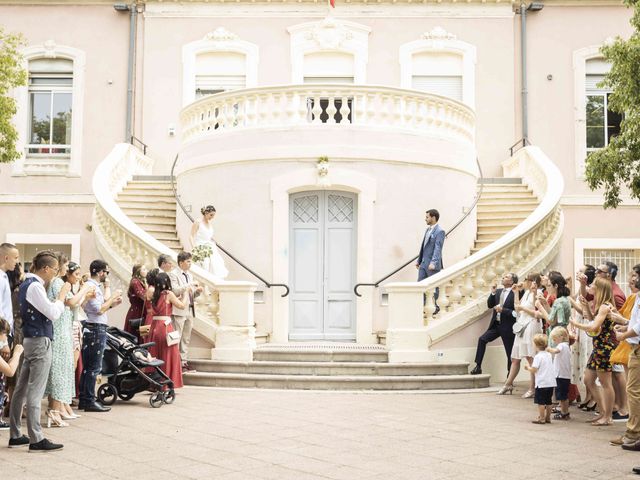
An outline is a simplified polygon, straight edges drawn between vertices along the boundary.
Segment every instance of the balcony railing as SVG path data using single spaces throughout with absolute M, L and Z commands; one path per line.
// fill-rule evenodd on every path
M 451 99 L 418 91 L 379 86 L 314 84 L 310 85 L 289 85 L 236 90 L 212 95 L 201 99 L 184 108 L 181 114 L 182 137 L 184 143 L 208 136 L 241 129 L 331 125 L 338 128 L 364 127 L 389 131 L 402 131 L 426 136 L 433 135 L 473 144 L 475 127 L 474 112 L 468 107 Z

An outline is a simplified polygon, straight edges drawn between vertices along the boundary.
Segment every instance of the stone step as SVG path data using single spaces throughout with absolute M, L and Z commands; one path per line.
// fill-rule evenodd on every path
M 483 190 L 481 197 L 481 200 L 488 199 L 499 199 L 508 200 L 512 198 L 537 198 L 529 191 L 524 191 L 506 192 L 501 190 L 497 191 L 487 191 Z
M 477 206 L 478 210 L 478 215 L 486 213 L 500 213 L 504 215 L 509 215 L 509 214 L 525 212 L 529 213 L 533 211 L 537 205 L 537 201 L 534 205 L 522 204 L 524 205 L 507 203 L 486 205 L 486 204 Z
M 430 375 L 408 376 L 374 376 L 368 375 L 360 376 L 290 375 L 264 375 L 256 374 L 195 372 L 184 374 L 183 378 L 186 385 L 217 387 L 252 388 L 294 389 L 305 390 L 436 390 L 488 388 L 490 375 L 486 374 L 478 375 Z
M 479 211 L 477 215 L 478 221 L 486 220 L 497 221 L 495 220 L 521 221 L 525 219 L 532 212 L 526 211 L 516 211 L 508 213 L 503 212 L 499 211 Z
M 169 196 L 173 197 L 173 192 L 170 186 L 166 188 L 162 186 L 149 186 L 145 187 L 140 185 L 133 185 L 129 184 L 120 192 L 130 195 L 144 195 L 155 194 L 163 196 Z
M 419 376 L 442 375 L 466 375 L 468 371 L 468 364 L 463 362 L 455 363 L 414 363 L 398 364 L 367 362 L 275 362 L 265 361 L 243 362 L 226 362 L 206 360 L 188 361 L 198 372 L 285 375 L 357 376 L 367 375 L 390 376 Z
M 172 220 L 175 225 L 175 220 L 176 214 L 175 210 L 161 209 L 163 210 L 150 210 L 135 208 L 122 208 L 123 212 L 133 220 L 136 224 L 138 219 L 167 218 Z
M 130 216 L 131 220 L 145 230 L 147 227 L 151 227 L 170 226 L 175 230 L 176 226 L 176 221 L 175 216 L 171 217 L 171 216 L 162 217 L 152 216 L 147 217 L 145 216 L 138 215 L 136 216 Z
M 520 223 L 520 219 L 505 218 L 491 219 L 478 219 L 477 222 L 478 229 L 500 231 L 508 231 L 514 228 Z
M 477 234 L 476 241 L 482 241 L 489 240 L 494 241 L 500 238 L 505 235 L 506 232 L 488 232 L 480 230 L 479 230 Z
M 176 208 L 176 204 L 168 202 L 156 200 L 154 201 L 125 201 L 118 199 L 116 201 L 117 203 L 124 212 L 125 209 L 129 210 L 132 209 L 136 210 L 157 211 L 173 211 L 175 216 Z
M 529 206 L 533 210 L 539 203 L 537 199 L 531 197 L 521 198 L 517 198 L 511 197 L 507 199 L 501 198 L 481 198 L 478 203 L 479 208 L 492 206 L 496 205 L 501 206 L 503 205 L 511 207 L 516 206 Z
M 152 202 L 158 202 L 175 203 L 176 200 L 173 194 L 166 194 L 166 195 L 156 191 L 149 191 L 149 192 L 130 190 L 124 190 L 117 195 L 116 202 L 141 202 L 145 203 Z
M 515 227 L 517 223 L 501 225 L 490 226 L 486 225 L 478 225 L 477 232 L 478 235 L 483 234 L 498 234 L 503 235 L 507 233 Z
M 522 184 L 522 178 L 514 177 L 485 177 L 478 180 L 478 184 L 482 184 L 486 186 L 489 185 L 507 185 Z
M 177 233 L 175 225 L 157 225 L 145 225 L 144 230 L 154 235 L 159 234 L 157 235 L 170 234 L 177 238 Z
M 369 350 L 355 348 L 351 349 L 337 347 L 333 348 L 329 347 L 324 348 L 320 348 L 310 345 L 309 347 L 279 348 L 269 347 L 265 348 L 261 347 L 256 348 L 253 353 L 253 361 L 291 362 L 387 362 L 389 357 L 383 347 L 375 345 L 377 348 Z

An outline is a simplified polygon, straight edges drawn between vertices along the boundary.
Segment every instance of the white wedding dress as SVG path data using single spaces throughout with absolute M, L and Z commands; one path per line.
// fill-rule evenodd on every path
M 208 245 L 212 248 L 212 253 L 210 257 L 203 260 L 198 265 L 216 277 L 224 280 L 228 275 L 229 272 L 225 265 L 224 260 L 221 255 L 217 246 L 213 239 L 214 230 L 211 224 L 208 228 L 203 221 L 200 221 L 194 240 L 195 240 L 195 246 Z

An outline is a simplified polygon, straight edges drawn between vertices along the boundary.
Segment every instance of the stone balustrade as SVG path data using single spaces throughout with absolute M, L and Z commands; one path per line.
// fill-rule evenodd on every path
M 502 164 L 505 177 L 518 177 L 533 190 L 540 202 L 537 208 L 517 227 L 490 245 L 441 272 L 421 282 L 395 282 L 384 286 L 389 296 L 389 313 L 387 335 L 390 362 L 430 361 L 434 359 L 430 347 L 447 336 L 466 327 L 486 311 L 486 299 L 491 285 L 499 284 L 501 276 L 506 272 L 514 271 L 521 276 L 531 271 L 539 271 L 547 266 L 558 251 L 563 227 L 563 219 L 559 201 L 564 187 L 562 175 L 554 163 L 537 147 L 527 147 Z M 438 304 L 442 310 L 434 319 L 435 306 L 433 296 L 436 288 L 440 288 Z M 426 301 L 423 306 L 423 294 Z
M 116 196 L 133 176 L 151 174 L 152 160 L 130 144 L 118 144 L 98 167 L 93 178 L 93 189 L 96 201 L 93 219 L 93 230 L 99 251 L 115 272 L 127 284 L 134 263 L 143 263 L 149 267 L 157 265 L 157 257 L 161 254 L 170 255 L 176 262 L 176 254 L 137 225 L 125 215 L 115 201 Z M 204 294 L 198 297 L 196 305 L 195 329 L 215 343 L 216 347 L 212 350 L 212 359 L 242 361 L 250 361 L 255 344 L 255 332 L 253 310 L 253 294 L 257 286 L 254 282 L 220 281 L 196 265 L 191 270 L 195 279 L 205 288 Z
M 475 117 L 473 111 L 468 107 L 451 99 L 422 92 L 382 86 L 311 84 L 307 85 L 289 85 L 235 90 L 205 97 L 185 107 L 181 113 L 182 140 L 186 143 L 204 137 L 244 129 L 306 126 L 342 128 L 365 127 L 374 129 L 395 130 L 421 135 L 442 137 L 474 145 Z

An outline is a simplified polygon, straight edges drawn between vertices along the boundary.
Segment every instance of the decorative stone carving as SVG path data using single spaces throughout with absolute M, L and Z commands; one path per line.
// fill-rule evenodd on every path
M 214 30 L 210 32 L 205 35 L 204 40 L 207 40 L 215 42 L 221 42 L 219 43 L 230 41 L 234 41 L 238 39 L 237 35 L 229 31 L 223 27 L 219 27 Z
M 448 32 L 441 27 L 436 25 L 431 31 L 423 33 L 421 36 L 422 39 L 429 40 L 453 40 L 457 39 L 457 36 Z
M 50 39 L 50 40 L 45 41 L 43 45 L 45 51 L 44 56 L 46 58 L 56 58 L 57 56 L 57 51 L 56 53 L 57 46 L 54 40 Z
M 336 49 L 341 46 L 344 42 L 353 38 L 353 33 L 337 20 L 331 16 L 327 16 L 314 27 L 311 31 L 306 34 L 306 39 L 311 40 L 315 40 L 321 49 Z

